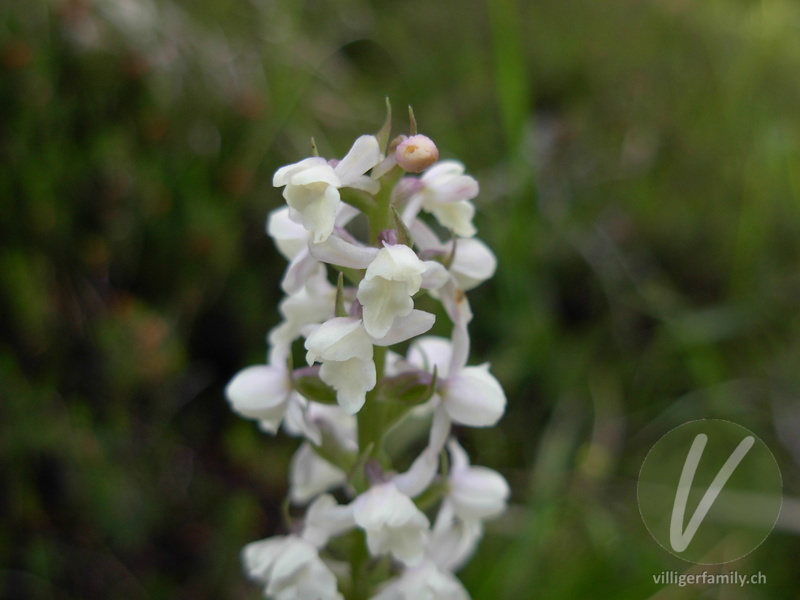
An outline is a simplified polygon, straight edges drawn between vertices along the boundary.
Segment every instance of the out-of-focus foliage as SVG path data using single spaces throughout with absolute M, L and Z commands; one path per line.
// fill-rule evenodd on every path
M 514 487 L 515 510 L 495 524 L 464 576 L 474 598 L 612 599 L 721 597 L 717 590 L 656 587 L 652 574 L 687 568 L 655 545 L 638 517 L 635 477 L 648 448 L 669 428 L 692 418 L 727 417 L 756 431 L 774 451 L 784 473 L 788 509 L 768 542 L 734 568 L 767 573 L 768 585 L 724 590 L 727 598 L 792 598 L 796 588 L 798 461 L 800 457 L 800 110 L 800 8 L 784 0 L 746 2 L 509 0 L 373 3 L 356 0 L 174 2 L 147 0 L 10 0 L 0 10 L 0 594 L 8 598 L 256 598 L 260 592 L 242 580 L 237 552 L 244 543 L 280 531 L 286 467 L 295 443 L 281 435 L 274 440 L 229 414 L 221 389 L 236 369 L 263 359 L 265 331 L 277 321 L 277 285 L 284 265 L 263 234 L 264 215 L 282 201 L 270 182 L 276 167 L 307 155 L 312 134 L 325 156 L 339 156 L 356 136 L 381 124 L 384 96 L 413 105 L 423 131 L 437 141 L 444 157 L 459 156 L 481 183 L 479 227 L 500 255 L 497 278 L 473 292 L 475 359 L 491 360 L 510 400 L 503 432 L 463 432 L 476 461 L 502 470 Z

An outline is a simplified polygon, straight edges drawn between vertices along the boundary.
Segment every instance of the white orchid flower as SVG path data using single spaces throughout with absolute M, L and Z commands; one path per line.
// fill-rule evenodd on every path
M 354 528 L 355 524 L 351 505 L 339 505 L 331 494 L 324 494 L 317 497 L 309 507 L 304 517 L 301 537 L 309 541 L 319 548 L 325 547 L 330 538 L 340 535 Z
M 301 336 L 305 336 L 316 326 L 333 316 L 335 309 L 336 288 L 328 280 L 323 266 L 317 263 L 320 268 L 306 280 L 300 289 L 284 298 L 279 305 L 279 310 L 284 320 L 269 332 L 268 339 L 273 348 L 279 347 L 286 348 L 285 354 L 288 359 L 288 349 L 294 340 Z
M 358 286 L 357 297 L 363 307 L 363 316 L 365 329 L 372 337 L 381 338 L 388 332 L 397 317 L 404 317 L 410 314 L 414 306 L 412 296 L 419 291 L 426 266 L 409 246 L 400 244 L 383 246 L 367 268 L 365 276 Z
M 292 535 L 284 537 L 274 537 L 249 544 L 244 548 L 242 553 L 245 569 L 250 578 L 265 584 L 264 594 L 276 600 L 344 600 L 338 591 L 336 577 L 320 558 L 316 546 L 312 543 L 297 536 Z
M 323 432 L 343 450 L 352 453 L 357 452 L 358 448 L 356 429 L 356 416 L 345 413 L 339 405 L 327 405 L 301 398 L 301 402 L 290 402 L 284 422 L 284 429 L 291 435 L 305 438 L 318 447 L 322 444 Z
M 377 139 L 373 136 L 361 136 L 356 140 L 348 154 L 338 163 L 332 164 L 320 157 L 307 158 L 297 163 L 279 168 L 272 181 L 275 187 L 285 186 L 283 194 L 290 208 L 289 216 L 294 221 L 301 224 L 312 233 L 314 242 L 323 242 L 330 236 L 334 228 L 336 214 L 340 204 L 339 188 L 348 187 L 358 189 L 375 194 L 381 185 L 377 182 L 364 174 L 381 161 L 382 157 Z
M 360 319 L 349 317 L 338 317 L 327 321 L 314 330 L 307 338 L 305 344 L 307 351 L 307 361 L 310 366 L 317 360 L 321 361 L 320 376 L 322 380 L 336 390 L 338 403 L 347 414 L 355 414 L 364 404 L 367 391 L 371 390 L 376 385 L 376 372 L 373 360 L 373 348 L 372 341 L 364 328 Z
M 415 218 L 408 226 L 409 232 L 421 255 L 436 255 L 444 257 L 452 256 L 453 259 L 448 269 L 458 288 L 464 291 L 468 291 L 476 287 L 493 276 L 497 267 L 497 260 L 494 254 L 486 244 L 477 238 L 455 238 L 445 243 L 441 242 L 439 238 L 430 227 L 420 220 Z
M 268 216 L 266 229 L 279 251 L 289 262 L 281 283 L 282 289 L 288 294 L 294 294 L 301 290 L 307 281 L 314 275 L 324 271 L 320 262 L 311 254 L 310 245 L 313 241 L 313 234 L 301 224 L 294 221 L 290 218 L 291 208 L 285 206 L 272 211 Z M 335 214 L 335 226 L 341 231 L 359 212 L 354 208 L 341 202 Z
M 429 521 L 408 496 L 400 492 L 392 481 L 374 486 L 357 497 L 353 502 L 353 515 L 356 525 L 366 532 L 368 549 L 372 555 L 376 556 L 388 553 L 406 564 L 416 564 L 423 558 L 428 537 Z
M 470 520 L 464 521 L 456 516 L 452 503 L 445 500 L 440 508 L 435 521 L 427 550 L 429 558 L 435 562 L 442 570 L 452 572 L 457 571 L 471 558 L 483 536 L 484 529 L 482 520 Z
M 469 600 L 469 594 L 457 578 L 447 571 L 440 569 L 433 561 L 426 559 L 417 566 L 409 567 L 397 578 L 391 581 L 376 594 L 370 600 Z
M 367 392 L 376 386 L 376 373 L 373 358 L 373 345 L 387 346 L 399 343 L 428 331 L 433 325 L 435 318 L 433 314 L 413 309 L 408 315 L 395 319 L 391 329 L 380 339 L 370 336 L 361 319 L 354 317 L 338 317 L 327 321 L 314 330 L 306 339 L 307 361 L 310 366 L 316 361 L 323 362 L 319 373 L 322 380 L 336 390 L 338 403 L 346 413 L 351 414 L 358 412 L 365 402 Z
M 510 488 L 506 480 L 497 472 L 486 467 L 478 466 L 471 466 L 467 454 L 457 441 L 451 440 L 447 445 L 451 458 L 451 467 L 449 475 L 449 490 L 447 496 L 448 500 L 452 503 L 455 514 L 464 521 L 475 520 L 484 520 L 497 516 L 506 510 L 508 498 L 510 494 Z
M 291 501 L 296 504 L 305 504 L 320 494 L 345 484 L 347 479 L 346 473 L 336 466 L 320 457 L 308 443 L 303 443 L 294 455 L 290 463 L 289 478 L 289 496 Z
M 456 423 L 473 427 L 489 427 L 497 423 L 504 413 L 507 400 L 502 388 L 499 383 L 489 371 L 488 364 L 467 367 L 466 363 L 469 351 L 469 340 L 464 329 L 456 326 L 453 331 L 453 342 L 443 338 L 428 336 L 415 341 L 409 349 L 407 360 L 411 364 L 431 372 L 435 366 L 439 380 L 438 397 L 450 417 Z
M 472 223 L 475 209 L 471 201 L 479 194 L 479 184 L 473 177 L 464 174 L 464 165 L 458 161 L 440 161 L 427 170 L 418 181 L 417 188 L 410 198 L 403 212 L 403 220 L 409 227 L 421 209 L 431 213 L 442 226 L 451 230 L 458 236 L 468 238 L 475 235 L 476 230 Z
M 263 430 L 273 434 L 277 431 L 292 400 L 299 401 L 292 387 L 288 372 L 285 366 L 277 365 L 257 365 L 248 367 L 238 372 L 225 388 L 225 394 L 234 411 L 246 418 L 258 420 L 260 426 Z

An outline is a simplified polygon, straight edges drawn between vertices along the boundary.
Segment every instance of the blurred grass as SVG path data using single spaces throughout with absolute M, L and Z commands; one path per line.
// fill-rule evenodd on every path
M 740 572 L 764 571 L 769 584 L 738 589 L 659 588 L 651 575 L 686 568 L 649 538 L 636 509 L 635 480 L 646 451 L 667 429 L 692 418 L 727 417 L 756 431 L 777 454 L 789 497 L 797 497 L 800 261 L 800 46 L 800 7 L 784 0 L 745 2 L 496 0 L 369 4 L 361 0 L 284 2 L 12 1 L 0 9 L 0 386 L 0 591 L 6 598 L 255 598 L 259 592 L 241 576 L 238 553 L 243 543 L 280 531 L 279 507 L 294 441 L 265 437 L 227 411 L 221 389 L 237 368 L 264 359 L 264 333 L 276 320 L 282 262 L 263 233 L 264 215 L 282 199 L 270 186 L 273 169 L 306 155 L 312 134 L 324 155 L 341 155 L 355 136 L 378 128 L 386 94 L 396 105 L 413 104 L 422 130 L 437 141 L 444 157 L 461 159 L 482 184 L 477 226 L 500 260 L 496 279 L 473 292 L 473 360 L 490 360 L 511 401 L 501 431 L 460 431 L 475 461 L 500 469 L 512 482 L 515 504 L 507 517 L 495 523 L 463 576 L 474 598 L 794 598 L 797 523 L 785 520 L 760 549 L 732 566 Z

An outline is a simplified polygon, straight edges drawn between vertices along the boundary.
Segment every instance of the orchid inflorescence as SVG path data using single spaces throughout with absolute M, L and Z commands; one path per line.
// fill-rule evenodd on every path
M 491 250 L 476 237 L 472 222 L 479 186 L 458 161 L 438 161 L 438 149 L 428 137 L 419 134 L 410 110 L 410 134 L 390 139 L 391 111 L 387 100 L 387 120 L 378 134 L 360 136 L 342 160 L 329 160 L 315 155 L 277 170 L 272 183 L 282 189 L 287 205 L 269 214 L 266 230 L 289 263 L 281 284 L 287 295 L 278 306 L 283 321 L 269 332 L 268 364 L 248 367 L 237 374 L 225 390 L 234 411 L 258 422 L 261 429 L 274 434 L 281 427 L 290 435 L 305 439 L 291 461 L 288 504 L 306 507 L 302 518 L 286 524 L 291 533 L 251 543 L 242 550 L 247 575 L 265 585 L 265 596 L 281 600 L 398 600 L 469 599 L 468 593 L 453 573 L 469 559 L 483 534 L 483 522 L 504 512 L 510 489 L 502 475 L 485 467 L 471 466 L 467 454 L 452 434 L 452 426 L 491 427 L 504 415 L 506 395 L 486 364 L 468 367 L 470 307 L 465 293 L 495 274 L 496 260 Z M 441 303 L 452 326 L 450 339 L 424 335 L 434 326 L 435 315 L 414 307 L 424 294 Z M 404 472 L 396 472 L 392 464 L 426 432 L 428 444 Z M 296 368 L 292 357 L 302 339 L 308 366 Z M 404 356 L 390 349 L 411 339 Z M 359 227 L 369 232 L 366 242 L 356 238 Z M 386 443 L 392 432 L 403 431 L 392 436 L 391 454 Z

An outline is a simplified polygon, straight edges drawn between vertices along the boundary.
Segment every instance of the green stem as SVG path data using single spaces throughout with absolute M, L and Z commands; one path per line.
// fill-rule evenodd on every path
M 356 530 L 353 535 L 353 543 L 350 555 L 351 573 L 352 577 L 351 600 L 367 600 L 370 594 L 370 588 L 367 569 L 369 556 L 366 550 L 366 540 L 364 535 L 360 530 Z
M 404 173 L 399 167 L 395 166 L 381 178 L 381 189 L 375 197 L 375 205 L 372 211 L 368 214 L 370 222 L 370 243 L 377 246 L 379 233 L 384 230 L 393 228 L 394 222 L 391 204 L 391 194 L 395 184 Z
M 376 456 L 380 450 L 380 441 L 383 436 L 383 424 L 378 404 L 378 385 L 366 394 L 366 402 L 358 414 L 358 430 L 359 452 L 363 453 L 372 443 L 371 456 Z M 374 350 L 373 358 L 376 370 L 376 380 L 380 382 L 384 369 L 386 348 L 377 346 Z

